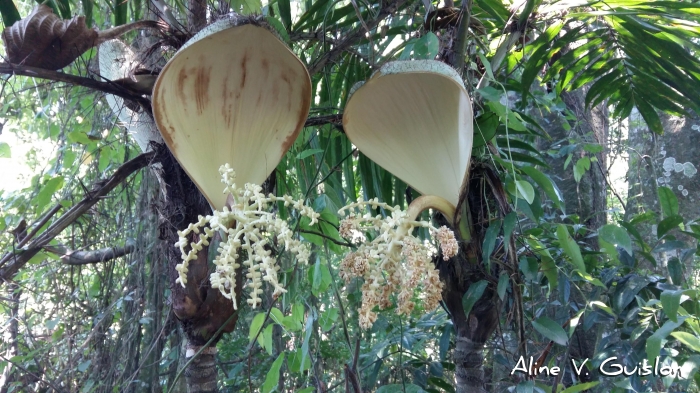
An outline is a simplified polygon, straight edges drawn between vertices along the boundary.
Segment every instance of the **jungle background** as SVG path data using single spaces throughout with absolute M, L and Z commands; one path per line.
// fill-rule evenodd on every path
M 308 67 L 314 88 L 311 112 L 304 129 L 265 186 L 272 192 L 302 199 L 322 215 L 320 226 L 311 227 L 279 205 L 277 211 L 313 249 L 309 266 L 281 256 L 281 277 L 288 292 L 277 300 L 266 294 L 262 307 L 236 311 L 221 298 L 195 299 L 203 313 L 176 316 L 174 309 L 185 299 L 172 284 L 173 266 L 179 262 L 172 235 L 205 212 L 197 192 L 162 143 L 137 143 L 133 137 L 139 102 L 148 105 L 149 94 L 130 85 L 120 91 L 100 69 L 98 48 L 89 49 L 61 70 L 1 62 L 0 123 L 0 330 L 0 392 L 177 392 L 194 391 L 331 392 L 459 392 L 698 391 L 700 359 L 700 315 L 697 273 L 700 205 L 700 119 L 700 62 L 698 58 L 700 3 L 693 1 L 536 1 L 471 0 L 438 2 L 406 0 L 231 0 L 53 0 L 45 3 L 63 20 L 83 14 L 87 26 L 101 31 L 141 20 L 161 21 L 158 29 L 131 31 L 120 37 L 143 60 L 140 75 L 156 75 L 181 44 L 208 23 L 225 13 L 261 14 Z M 342 112 L 352 86 L 391 59 L 440 59 L 460 70 L 473 100 L 475 132 L 472 160 L 474 171 L 472 205 L 481 204 L 477 247 L 481 262 L 514 252 L 513 261 L 496 274 L 489 270 L 463 277 L 438 310 L 424 310 L 419 303 L 409 318 L 384 309 L 371 330 L 359 329 L 360 282 L 339 279 L 340 260 L 357 244 L 340 237 L 338 209 L 362 197 L 404 207 L 419 194 L 356 150 L 343 133 Z M 596 370 L 601 361 L 614 355 L 630 367 L 659 355 L 662 363 L 682 367 L 682 377 L 601 376 Z M 214 388 L 199 386 L 184 355 L 187 341 L 216 346 Z M 475 319 L 491 317 L 494 323 L 481 333 L 481 345 L 465 355 L 457 350 L 471 311 Z M 521 354 L 566 371 L 557 377 L 510 374 Z M 5 28 L 29 14 L 36 3 L 0 0 Z M 589 375 L 578 378 L 572 371 L 570 359 L 587 359 Z M 459 368 L 479 368 L 479 380 L 458 381 Z M 182 189 L 164 193 L 160 183 L 175 184 L 176 177 Z M 117 96 L 121 107 L 117 114 L 107 100 Z

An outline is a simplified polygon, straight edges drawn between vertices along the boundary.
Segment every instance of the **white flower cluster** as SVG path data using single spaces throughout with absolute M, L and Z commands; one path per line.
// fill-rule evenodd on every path
M 377 235 L 372 241 L 361 245 L 358 250 L 347 255 L 342 262 L 340 268 L 340 276 L 347 281 L 355 277 L 361 277 L 365 280 L 362 289 L 362 304 L 359 318 L 361 327 L 366 329 L 372 326 L 378 316 L 373 310 L 375 306 L 384 309 L 392 306 L 391 295 L 397 294 L 398 314 L 409 315 L 414 307 L 414 293 L 418 285 L 422 286 L 424 298 L 423 303 L 426 310 L 433 310 L 439 305 L 443 285 L 439 278 L 439 273 L 431 261 L 429 248 L 419 239 L 410 234 L 414 228 L 421 227 L 428 228 L 438 238 L 445 261 L 458 253 L 458 245 L 453 232 L 446 227 L 436 228 L 428 222 L 416 221 L 397 206 L 392 207 L 375 199 L 366 202 L 360 201 L 342 208 L 339 212 L 343 217 L 348 209 L 351 213 L 340 223 L 340 235 L 346 238 L 353 238 L 354 232 L 376 231 Z M 385 218 L 380 215 L 374 216 L 370 214 L 358 215 L 355 211 L 368 206 L 375 208 L 380 207 L 392 215 Z
M 288 196 L 278 197 L 271 194 L 267 196 L 261 193 L 262 187 L 252 184 L 245 184 L 244 188 L 237 188 L 235 184 L 235 172 L 227 164 L 220 167 L 223 182 L 226 186 L 223 192 L 231 195 L 233 202 L 222 210 L 205 217 L 200 216 L 198 222 L 190 225 L 184 231 L 178 231 L 179 241 L 174 245 L 181 249 L 183 262 L 175 267 L 180 277 L 176 280 L 184 287 L 187 282 L 188 263 L 196 258 L 198 253 L 204 246 L 208 246 L 213 234 L 218 231 L 223 234 L 223 239 L 218 249 L 214 262 L 216 269 L 210 277 L 212 287 L 220 290 L 223 295 L 233 301 L 234 309 L 238 307 L 234 290 L 236 270 L 240 267 L 241 253 L 245 259 L 242 263 L 247 269 L 247 282 L 246 287 L 250 289 L 250 298 L 246 301 L 255 309 L 261 302 L 262 285 L 264 280 L 274 288 L 273 296 L 277 296 L 286 291 L 278 281 L 277 273 L 279 269 L 276 259 L 266 247 L 274 241 L 296 256 L 300 262 L 307 263 L 310 253 L 308 246 L 293 238 L 293 232 L 285 221 L 280 219 L 268 209 L 271 204 L 280 201 L 298 211 L 300 215 L 310 217 L 312 226 L 316 223 L 319 216 L 312 208 L 305 206 L 301 200 L 297 201 Z M 189 243 L 187 237 L 192 233 L 199 235 L 199 241 Z

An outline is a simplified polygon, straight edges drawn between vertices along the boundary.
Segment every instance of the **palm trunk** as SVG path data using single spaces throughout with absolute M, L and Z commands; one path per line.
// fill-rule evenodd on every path
M 463 337 L 457 336 L 455 350 L 454 348 L 453 358 L 456 365 L 456 381 L 457 387 L 456 391 L 459 393 L 464 392 L 484 393 L 488 392 L 484 388 L 484 372 L 483 365 L 484 359 L 483 355 L 484 343 L 480 343 L 473 341 L 467 337 Z
M 197 354 L 201 347 L 188 347 L 186 354 L 186 358 L 189 363 L 185 372 L 185 376 L 189 393 L 214 393 L 218 391 L 217 384 L 216 355 L 217 351 L 216 347 L 209 347 L 204 350 L 192 360 L 190 359 Z

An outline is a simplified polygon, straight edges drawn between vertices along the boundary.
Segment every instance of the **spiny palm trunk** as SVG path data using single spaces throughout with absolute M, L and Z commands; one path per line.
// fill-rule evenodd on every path
M 200 348 L 195 347 L 187 349 L 186 358 L 189 363 L 185 372 L 185 376 L 189 393 L 212 393 L 217 392 L 217 384 L 216 355 L 217 351 L 215 347 L 209 347 L 205 349 L 190 362 L 193 356 L 198 352 Z

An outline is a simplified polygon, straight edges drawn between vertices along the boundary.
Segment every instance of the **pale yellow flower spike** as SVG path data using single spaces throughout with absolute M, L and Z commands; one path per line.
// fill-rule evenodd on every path
M 414 295 L 416 288 L 422 285 L 423 303 L 426 310 L 433 310 L 439 305 L 443 284 L 439 278 L 439 273 L 431 261 L 429 247 L 411 234 L 414 229 L 420 227 L 428 228 L 438 240 L 445 261 L 458 253 L 458 245 L 453 232 L 445 226 L 437 228 L 427 222 L 415 221 L 408 212 L 373 199 L 369 201 L 360 201 L 342 208 L 339 212 L 341 216 L 348 215 L 341 221 L 339 231 L 341 236 L 350 239 L 355 239 L 358 233 L 370 230 L 377 231 L 377 235 L 372 242 L 362 244 L 357 251 L 347 254 L 341 263 L 339 276 L 347 281 L 359 276 L 365 280 L 362 289 L 362 304 L 359 314 L 360 326 L 365 329 L 370 328 L 376 320 L 377 316 L 373 310 L 375 306 L 384 309 L 391 306 L 390 296 L 396 293 L 398 314 L 409 315 L 415 306 Z M 373 216 L 368 213 L 361 215 L 355 211 L 367 207 L 380 208 L 387 212 L 387 217 Z
M 250 289 L 248 303 L 254 308 L 260 305 L 263 281 L 267 282 L 274 290 L 274 296 L 287 292 L 278 280 L 279 267 L 270 250 L 265 248 L 273 238 L 288 251 L 295 255 L 300 262 L 307 263 L 311 253 L 308 246 L 293 238 L 293 233 L 285 222 L 266 209 L 275 202 L 282 202 L 287 206 L 291 205 L 303 216 L 309 217 L 311 226 L 317 222 L 319 214 L 299 200 L 295 200 L 289 196 L 277 197 L 271 194 L 265 197 L 260 186 L 248 183 L 242 188 L 238 188 L 235 183 L 235 171 L 227 164 L 220 167 L 219 171 L 221 175 L 225 194 L 231 194 L 233 201 L 232 205 L 205 217 L 200 216 L 198 222 L 191 224 L 184 230 L 178 232 L 179 240 L 175 246 L 180 248 L 183 262 L 175 266 L 179 276 L 176 281 L 184 287 L 187 283 L 188 263 L 195 259 L 200 250 L 209 245 L 209 241 L 216 231 L 227 234 L 218 249 L 214 262 L 216 268 L 210 277 L 212 287 L 219 290 L 223 296 L 233 301 L 234 309 L 239 308 L 235 293 L 236 270 L 242 265 L 247 268 L 246 278 L 248 279 L 246 287 Z M 189 243 L 187 237 L 192 233 L 199 234 L 199 241 Z M 244 262 L 239 259 L 241 249 L 248 256 Z

